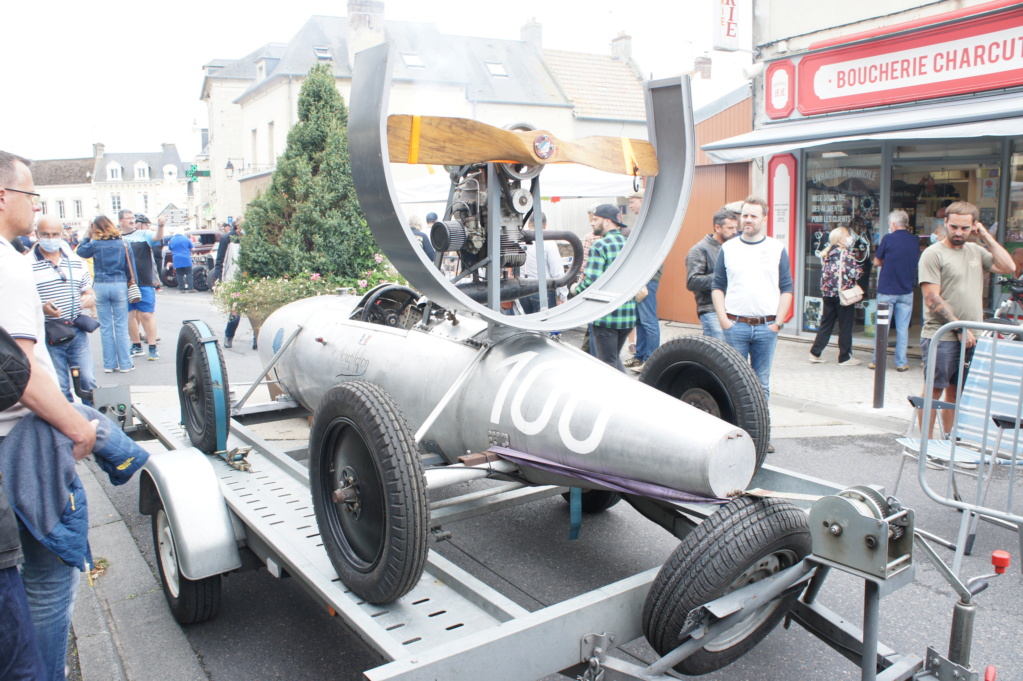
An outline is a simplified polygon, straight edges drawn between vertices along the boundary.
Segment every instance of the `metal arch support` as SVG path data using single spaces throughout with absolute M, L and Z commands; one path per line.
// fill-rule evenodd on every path
M 692 188 L 696 146 L 688 77 L 645 82 L 649 136 L 657 151 L 659 175 L 649 178 L 643 209 L 622 254 L 599 280 L 580 295 L 549 311 L 521 316 L 507 316 L 473 301 L 446 279 L 426 257 L 406 224 L 391 174 L 387 141 L 387 119 L 393 52 L 386 43 L 360 52 L 356 59 L 350 102 L 348 140 L 355 187 L 361 206 L 377 242 L 397 269 L 430 300 L 446 307 L 471 311 L 492 322 L 519 329 L 549 331 L 582 325 L 606 315 L 620 307 L 651 279 L 668 254 L 681 226 Z
M 229 420 L 228 397 L 225 377 L 222 372 L 219 349 L 216 338 L 206 323 L 200 320 L 191 320 L 187 322 L 194 325 L 200 336 L 210 369 L 210 376 L 215 412 L 215 421 L 217 442 L 216 451 L 221 452 L 226 451 L 227 439 L 230 428 Z

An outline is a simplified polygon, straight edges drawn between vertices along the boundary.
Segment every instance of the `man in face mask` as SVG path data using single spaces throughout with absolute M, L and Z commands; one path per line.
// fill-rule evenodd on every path
M 37 241 L 30 254 L 36 288 L 43 303 L 43 311 L 47 320 L 58 320 L 72 325 L 83 312 L 83 308 L 93 304 L 92 278 L 82 260 L 73 253 L 63 237 L 63 229 L 59 219 L 53 216 L 43 216 L 39 221 L 36 231 Z M 82 390 L 91 390 L 96 387 L 94 367 L 88 333 L 75 328 L 73 340 L 55 346 L 46 342 L 46 347 L 56 370 L 60 388 L 70 403 L 74 401 L 71 388 L 70 367 L 79 366 Z M 83 401 L 86 405 L 92 406 L 90 401 Z

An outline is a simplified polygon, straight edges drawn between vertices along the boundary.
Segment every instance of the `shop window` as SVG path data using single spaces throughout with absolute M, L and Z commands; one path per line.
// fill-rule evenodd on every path
M 1010 192 L 1004 242 L 1006 249 L 1010 252 L 1016 265 L 1015 278 L 1023 278 L 1023 139 L 1016 139 L 1011 159 Z
M 830 233 L 837 227 L 847 227 L 855 239 L 853 249 L 857 259 L 863 264 L 864 273 L 859 283 L 871 299 L 876 296 L 868 284 L 872 281 L 871 264 L 872 254 L 883 233 L 884 221 L 880 214 L 881 182 L 881 151 L 879 147 L 806 152 L 806 233 L 804 252 L 804 295 L 801 306 L 803 331 L 813 332 L 817 330 L 823 308 L 821 293 L 821 261 L 818 255 L 828 244 Z M 863 306 L 867 303 L 858 304 L 856 329 L 862 332 L 864 320 Z
M 1002 149 L 1001 139 L 980 138 L 963 142 L 953 142 L 947 141 L 923 144 L 899 144 L 895 146 L 893 157 L 894 161 L 951 159 L 994 157 L 1000 156 Z

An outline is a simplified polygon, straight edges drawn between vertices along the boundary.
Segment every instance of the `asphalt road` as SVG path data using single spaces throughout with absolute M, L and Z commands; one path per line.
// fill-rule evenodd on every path
M 453 537 L 432 547 L 531 611 L 661 564 L 679 542 L 622 503 L 602 515 L 585 517 L 580 540 L 569 542 L 567 507 L 559 497 L 447 526 Z M 263 570 L 232 574 L 225 580 L 220 614 L 212 621 L 183 628 L 211 680 L 292 679 L 362 679 L 362 671 L 380 664 L 380 660 L 290 579 L 278 580 Z M 865 435 L 775 440 L 777 451 L 768 462 L 845 485 L 875 483 L 891 485 L 898 463 L 892 435 Z M 923 656 L 928 645 L 946 650 L 954 593 L 918 551 L 916 581 L 882 600 L 881 641 L 898 651 Z M 798 627 L 779 628 L 757 648 L 730 667 L 703 678 L 733 681 L 752 679 L 859 679 L 858 669 Z M 1023 614 L 1018 606 L 1022 582 L 1018 563 L 979 597 L 974 649 L 974 665 L 997 664 L 1000 680 L 1019 678 L 1023 663 L 1018 631 L 1023 630 Z M 225 316 L 209 308 L 209 294 L 183 295 L 167 288 L 158 297 L 163 356 L 159 362 L 141 362 L 133 374 L 100 374 L 101 382 L 129 381 L 136 386 L 174 386 L 173 355 L 180 320 L 200 318 L 221 335 Z M 899 492 L 903 504 L 916 510 L 917 526 L 951 539 L 956 533 L 960 515 L 925 498 L 909 469 Z M 109 497 L 124 517 L 139 548 L 155 573 L 149 518 L 137 513 L 137 484 L 114 489 L 103 482 Z M 862 582 L 834 571 L 819 600 L 854 623 L 861 622 Z M 1004 530 L 983 524 L 973 559 L 968 557 L 964 573 L 969 576 L 989 572 L 987 558 L 993 548 L 1007 548 L 1018 561 L 1018 539 Z M 260 370 L 247 325 L 243 323 L 234 349 L 226 352 L 229 376 L 252 379 Z M 515 660 L 494 660 L 495 665 L 514 664 Z M 629 650 L 643 657 L 644 645 Z M 952 553 L 938 548 L 949 561 Z

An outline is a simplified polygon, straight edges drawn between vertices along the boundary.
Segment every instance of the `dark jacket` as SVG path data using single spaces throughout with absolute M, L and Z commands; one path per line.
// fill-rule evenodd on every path
M 85 239 L 77 249 L 77 253 L 81 258 L 93 258 L 93 278 L 95 283 L 108 283 L 127 282 L 129 277 L 125 245 L 121 238 L 98 240 Z M 136 268 L 133 255 L 131 265 L 134 272 Z
M 714 238 L 713 234 L 708 234 L 691 248 L 686 257 L 685 264 L 687 273 L 686 282 L 687 289 L 694 292 L 697 305 L 697 311 L 698 315 L 714 311 L 711 293 L 714 277 L 714 268 L 722 245 Z

